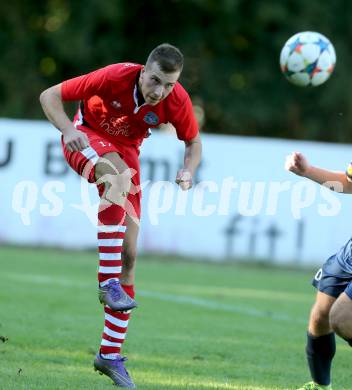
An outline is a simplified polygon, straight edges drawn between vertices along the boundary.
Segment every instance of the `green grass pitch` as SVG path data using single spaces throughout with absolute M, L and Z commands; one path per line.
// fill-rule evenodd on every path
M 140 305 L 133 314 L 124 351 L 129 359 L 127 366 L 139 389 L 161 390 L 196 389 L 293 389 L 309 379 L 304 353 L 306 322 L 315 293 L 310 284 L 312 272 L 264 267 L 255 265 L 213 264 L 198 262 L 175 261 L 168 256 L 146 256 L 140 258 L 137 271 L 137 299 Z M 103 309 L 98 303 L 96 277 L 97 257 L 95 253 L 21 248 L 1 248 L 0 253 L 0 390 L 39 389 L 111 389 L 111 381 L 93 371 L 92 362 L 99 345 L 103 324 Z M 339 340 L 333 370 L 334 390 L 351 389 L 351 350 L 346 344 Z

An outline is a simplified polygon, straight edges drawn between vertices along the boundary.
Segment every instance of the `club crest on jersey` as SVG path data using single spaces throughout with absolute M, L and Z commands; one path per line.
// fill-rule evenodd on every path
M 152 125 L 156 125 L 158 123 L 159 119 L 157 115 L 153 112 L 148 112 L 144 117 L 143 119 L 147 124 Z

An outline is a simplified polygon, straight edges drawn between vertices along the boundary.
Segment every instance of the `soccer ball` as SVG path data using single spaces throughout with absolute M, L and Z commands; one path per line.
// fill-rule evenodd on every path
M 329 78 L 335 67 L 336 59 L 335 49 L 329 40 L 322 34 L 308 31 L 298 33 L 291 37 L 285 44 L 281 52 L 280 59 L 281 70 L 287 79 L 294 84 L 300 86 L 317 86 L 322 84 Z

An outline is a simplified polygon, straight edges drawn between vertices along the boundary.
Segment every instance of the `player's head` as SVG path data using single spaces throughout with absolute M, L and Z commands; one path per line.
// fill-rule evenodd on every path
M 179 49 L 167 43 L 163 43 L 155 48 L 149 55 L 146 63 L 141 72 L 139 83 L 139 87 L 147 104 L 156 105 L 170 94 L 176 83 L 182 71 L 183 65 L 183 56 Z

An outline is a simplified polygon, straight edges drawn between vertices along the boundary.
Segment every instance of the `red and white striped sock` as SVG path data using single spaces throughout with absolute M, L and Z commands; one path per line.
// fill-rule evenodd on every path
M 105 286 L 111 279 L 119 280 L 122 267 L 121 252 L 126 229 L 125 222 L 126 211 L 121 206 L 113 204 L 108 205 L 102 202 L 100 203 L 98 215 L 98 236 L 99 258 L 98 280 L 101 287 Z
M 122 345 L 125 340 L 129 320 L 130 316 L 130 312 L 124 312 L 126 313 L 112 311 L 107 305 L 104 308 L 105 313 L 105 317 L 104 330 L 102 336 L 100 351 L 101 356 L 105 359 L 115 359 L 119 356 L 121 349 Z M 133 285 L 121 285 L 130 297 L 134 298 L 135 294 Z

